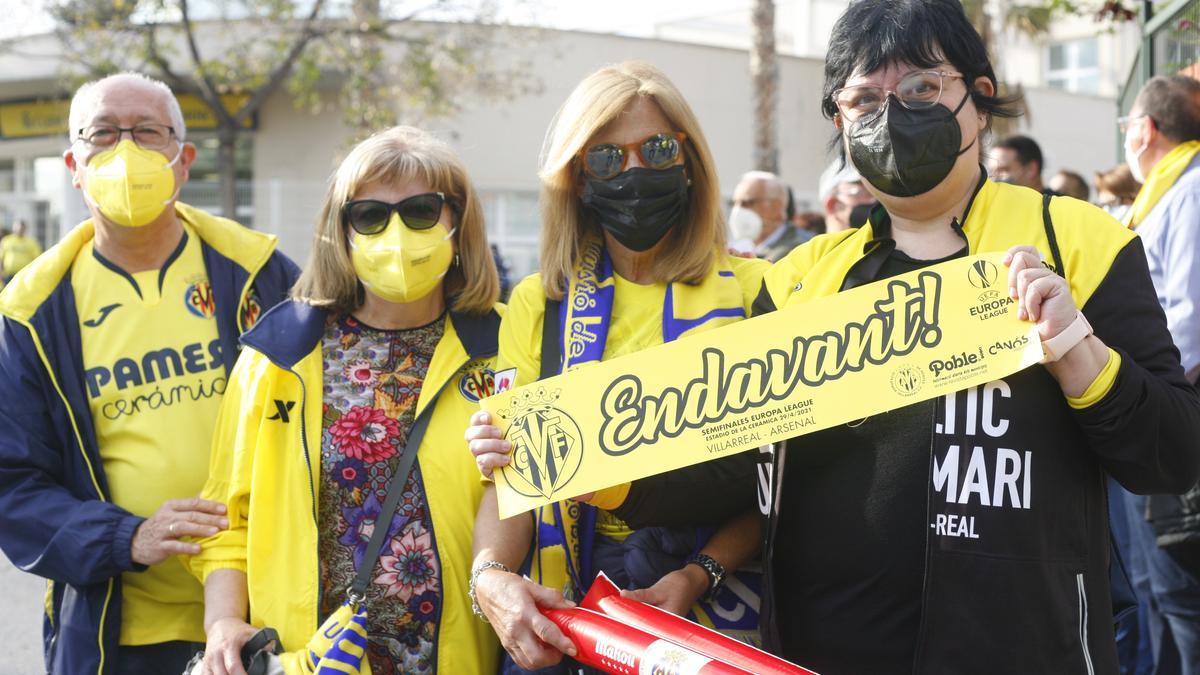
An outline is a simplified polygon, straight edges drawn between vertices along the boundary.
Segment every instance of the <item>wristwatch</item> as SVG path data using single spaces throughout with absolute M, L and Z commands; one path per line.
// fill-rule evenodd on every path
M 726 575 L 726 570 L 722 565 L 710 556 L 701 553 L 693 556 L 686 561 L 685 566 L 692 564 L 699 566 L 706 572 L 709 578 L 709 586 L 707 591 L 704 596 L 704 599 L 711 599 L 720 589 L 724 583 Z
M 1092 327 L 1080 310 L 1074 321 L 1066 328 L 1057 335 L 1047 340 L 1040 342 L 1045 356 L 1040 363 L 1051 363 L 1059 360 L 1069 351 L 1094 332 Z

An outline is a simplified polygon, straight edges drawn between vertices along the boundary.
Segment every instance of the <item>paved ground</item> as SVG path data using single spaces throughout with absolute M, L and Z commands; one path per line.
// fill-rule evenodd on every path
M 41 611 L 44 587 L 43 580 L 15 569 L 4 555 L 0 553 L 0 634 L 4 639 L 4 656 L 0 660 L 0 675 L 40 675 L 44 673 L 41 651 Z

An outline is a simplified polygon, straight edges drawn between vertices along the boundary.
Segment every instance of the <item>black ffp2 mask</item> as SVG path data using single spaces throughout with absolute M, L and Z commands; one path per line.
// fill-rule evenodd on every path
M 682 220 L 687 209 L 689 187 L 683 165 L 665 169 L 631 168 L 607 180 L 588 178 L 583 187 L 581 202 L 598 220 L 601 226 L 622 245 L 631 250 L 641 252 L 652 248 L 675 226 Z
M 962 136 L 956 117 L 970 96 L 968 92 L 953 111 L 941 105 L 919 110 L 910 110 L 890 94 L 882 111 L 856 121 L 850 127 L 847 134 L 850 158 L 862 177 L 883 193 L 898 197 L 911 197 L 926 193 L 935 187 L 948 176 L 958 158 L 974 145 L 974 140 L 965 148 L 961 148 Z

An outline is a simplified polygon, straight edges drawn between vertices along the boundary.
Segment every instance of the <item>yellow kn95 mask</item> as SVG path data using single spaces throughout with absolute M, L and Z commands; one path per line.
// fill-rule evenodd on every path
M 454 254 L 451 240 L 454 230 L 448 230 L 441 222 L 426 230 L 414 230 L 404 225 L 399 215 L 393 213 L 384 231 L 375 235 L 365 235 L 352 231 L 350 241 L 352 263 L 358 278 L 366 289 L 388 302 L 407 303 L 423 298 L 436 288 L 449 269 Z
M 108 221 L 127 227 L 141 227 L 153 222 L 178 194 L 173 167 L 178 161 L 183 149 L 169 162 L 160 152 L 141 148 L 131 140 L 125 138 L 112 148 L 93 156 L 87 164 L 87 177 L 85 195 L 90 203 L 98 209 Z

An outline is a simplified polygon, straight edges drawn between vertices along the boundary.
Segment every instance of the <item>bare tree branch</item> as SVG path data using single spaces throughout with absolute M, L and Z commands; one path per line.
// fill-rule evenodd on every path
M 147 52 L 147 57 L 170 87 L 175 91 L 192 90 L 196 88 L 173 71 L 168 61 L 162 54 L 158 47 L 157 36 L 158 24 L 150 23 L 144 27 Z
M 183 27 L 187 45 L 196 71 L 200 76 L 201 84 L 199 88 L 199 93 L 211 109 L 214 115 L 219 119 L 222 126 L 235 126 L 240 123 L 225 109 L 216 86 L 201 57 L 195 38 L 193 25 L 190 18 L 188 0 L 179 0 L 181 15 L 181 22 Z
M 311 11 L 304 21 L 300 32 L 286 55 L 270 74 L 264 84 L 257 89 L 246 104 L 242 106 L 236 115 L 232 117 L 233 123 L 240 126 L 253 115 L 271 94 L 284 82 L 292 67 L 315 35 L 313 27 L 325 0 L 315 0 Z M 181 0 L 185 5 L 187 0 Z

